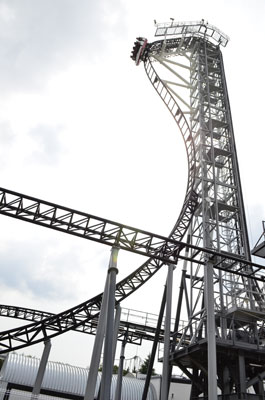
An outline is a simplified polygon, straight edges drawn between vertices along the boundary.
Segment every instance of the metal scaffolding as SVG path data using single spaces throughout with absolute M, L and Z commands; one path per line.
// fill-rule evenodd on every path
M 219 30 L 203 21 L 192 23 L 178 23 L 173 20 L 169 23 L 156 25 L 156 36 L 163 39 L 146 44 L 141 56 L 147 74 L 152 84 L 172 114 L 172 109 L 177 108 L 174 118 L 179 122 L 185 121 L 191 133 L 194 149 L 194 161 L 188 166 L 196 172 L 192 190 L 197 197 L 198 203 L 189 228 L 189 241 L 193 245 L 213 250 L 228 256 L 235 256 L 247 261 L 251 260 L 238 163 L 223 62 L 220 46 L 226 46 L 229 38 Z M 234 272 L 240 263 L 220 262 L 225 270 L 217 271 L 214 267 L 215 260 L 202 253 L 202 265 L 191 260 L 186 263 L 183 275 L 183 289 L 180 299 L 182 317 L 187 319 L 187 325 L 176 333 L 171 348 L 170 363 L 177 366 L 192 380 L 191 399 L 203 398 L 212 400 L 221 399 L 264 399 L 264 393 L 262 380 L 265 374 L 264 319 L 264 290 L 255 279 L 236 276 Z M 196 249 L 189 249 L 188 253 L 190 257 L 196 253 Z M 252 267 L 245 267 L 244 271 L 249 271 Z

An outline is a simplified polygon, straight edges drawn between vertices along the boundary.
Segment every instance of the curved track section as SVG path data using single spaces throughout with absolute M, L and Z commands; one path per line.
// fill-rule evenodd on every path
M 194 184 L 196 167 L 195 166 L 195 160 L 194 145 L 191 134 L 190 128 L 182 111 L 175 101 L 173 97 L 161 80 L 159 79 L 149 56 L 144 63 L 147 76 L 158 94 L 167 107 L 178 126 L 182 135 L 185 144 L 188 162 L 188 179 L 186 193 L 183 205 L 177 221 L 170 235 L 172 239 L 178 240 L 184 236 L 194 211 L 194 207 L 197 203 L 197 195 L 193 189 Z
M 1 348 L 0 353 L 3 353 L 32 345 L 56 336 L 73 329 L 84 327 L 86 323 L 97 317 L 100 311 L 102 297 L 102 293 L 91 299 L 59 314 L 50 316 L 38 322 L 21 327 L 6 331 L 0 333 L 0 344 Z M 194 146 L 190 130 L 185 117 L 181 109 L 171 94 L 163 84 L 160 79 L 153 66 L 148 55 L 152 53 L 152 46 L 150 44 L 145 57 L 145 70 L 153 86 L 166 105 L 176 122 L 181 132 L 186 148 L 188 159 L 188 181 L 187 190 L 183 206 L 179 217 L 173 229 L 170 234 L 169 238 L 180 241 L 184 236 L 187 230 L 197 204 L 197 194 L 193 191 L 195 175 L 195 153 Z M 115 294 L 117 303 L 121 301 L 127 297 L 149 280 L 160 268 L 164 263 L 162 259 L 150 258 L 131 274 L 117 284 Z M 9 214 L 5 211 L 0 211 L 3 214 L 22 219 L 18 212 Z M 24 218 L 28 221 L 44 226 L 53 227 L 43 223 Z M 155 51 L 162 46 L 163 41 L 155 42 Z M 178 247 L 174 250 L 178 253 Z M 28 208 L 26 212 L 31 212 Z M 64 232 L 73 233 L 63 230 Z
M 143 340 L 153 341 L 156 331 L 157 320 L 158 316 L 152 315 L 150 321 L 150 313 L 148 316 L 144 317 L 141 315 L 138 319 L 142 319 L 145 323 L 139 323 L 127 320 L 125 314 L 125 320 L 121 320 L 120 323 L 118 335 L 118 340 L 123 341 L 126 336 L 126 343 L 140 345 Z M 50 317 L 54 317 L 56 314 L 44 311 L 33 309 L 0 304 L 0 316 L 31 322 L 38 322 Z M 96 335 L 98 323 L 98 318 L 96 318 L 85 322 L 82 326 L 75 327 L 73 330 L 77 332 L 93 335 Z M 164 330 L 162 328 L 160 331 L 159 341 L 163 341 Z

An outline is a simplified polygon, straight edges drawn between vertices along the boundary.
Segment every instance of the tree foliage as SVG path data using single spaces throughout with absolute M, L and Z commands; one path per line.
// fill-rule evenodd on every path
M 152 356 L 149 354 L 146 358 L 141 365 L 139 369 L 139 373 L 146 374 L 147 374 L 148 367 L 150 362 L 150 357 Z M 155 375 L 155 370 L 156 369 L 152 368 L 152 375 Z
M 113 368 L 113 374 L 116 375 L 118 374 L 118 369 L 120 368 L 116 365 L 114 365 Z M 129 372 L 129 368 L 126 369 L 128 370 L 123 370 L 123 376 L 127 375 Z M 100 365 L 99 370 L 101 373 L 102 371 L 102 365 Z

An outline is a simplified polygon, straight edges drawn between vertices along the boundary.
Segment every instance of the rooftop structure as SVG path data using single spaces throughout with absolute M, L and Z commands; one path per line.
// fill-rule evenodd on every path
M 85 390 L 88 374 L 88 369 L 57 362 L 48 361 L 42 384 L 41 395 L 40 399 L 47 399 L 51 400 L 55 398 L 64 399 L 80 400 L 84 398 Z M 25 396 L 25 398 L 30 398 L 40 364 L 40 360 L 36 358 L 14 353 L 10 353 L 6 358 L 0 373 L 0 400 L 7 399 L 6 393 L 10 394 L 9 400 L 11 400 L 11 394 L 18 396 Z M 144 385 L 144 381 L 139 379 L 124 377 L 121 398 L 123 400 L 141 400 Z M 149 400 L 158 400 L 154 388 L 151 384 L 147 399 Z M 114 398 L 117 380 L 117 375 L 113 375 L 111 389 L 111 397 Z M 98 395 L 101 379 L 101 373 L 98 373 L 95 397 Z

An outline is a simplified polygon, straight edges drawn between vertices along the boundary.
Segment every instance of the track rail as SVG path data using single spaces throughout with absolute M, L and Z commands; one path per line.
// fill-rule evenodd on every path
M 178 259 L 186 259 L 203 265 L 206 259 L 211 260 L 214 267 L 223 270 L 234 268 L 233 273 L 248 277 L 264 282 L 264 276 L 257 277 L 257 272 L 263 272 L 265 267 L 228 254 L 219 253 L 144 231 L 87 214 L 74 212 L 74 215 L 82 215 L 87 222 L 85 232 L 89 233 L 84 236 L 84 227 L 79 235 L 87 239 L 111 246 L 115 245 L 125 250 L 149 256 L 149 260 L 126 278 L 116 285 L 116 301 L 119 302 L 131 294 L 146 282 L 165 263 L 177 263 Z M 85 325 L 89 321 L 94 319 L 99 315 L 102 298 L 102 293 L 91 299 L 70 309 L 47 318 L 41 321 L 0 333 L 0 344 L 2 353 L 32 345 Z M 16 218 L 32 222 L 38 218 L 38 225 L 49 226 L 46 222 L 56 224 L 62 220 L 56 216 L 56 211 L 60 210 L 69 211 L 68 208 L 56 206 L 51 207 L 52 203 L 43 202 L 20 194 L 0 189 L 0 214 L 9 215 Z M 72 227 L 80 227 L 72 221 L 69 229 L 62 228 L 62 232 L 72 233 Z M 192 248 L 192 256 L 186 257 L 184 248 Z M 41 211 L 43 205 L 47 211 Z M 34 202 L 29 204 L 30 200 Z M 59 227 L 55 225 L 58 231 Z
M 105 220 L 83 213 L 34 198 L 9 191 L 0 188 L 0 213 L 4 215 L 43 226 L 111 246 L 118 246 L 122 249 L 151 257 L 135 271 L 116 285 L 116 301 L 119 302 L 131 294 L 153 276 L 170 257 L 172 262 L 177 262 L 178 256 L 183 244 L 175 242 L 182 240 L 187 230 L 197 204 L 197 196 L 193 190 L 194 180 L 194 146 L 187 122 L 180 108 L 167 89 L 163 88 L 170 98 L 170 102 L 165 103 L 171 114 L 181 115 L 181 119 L 175 119 L 182 135 L 188 156 L 188 184 L 184 203 L 179 217 L 170 234 L 171 241 L 167 242 L 161 237 Z M 45 319 L 33 325 L 18 329 L 0 333 L 0 345 L 7 351 L 18 349 L 60 334 L 71 329 L 82 327 L 90 320 L 96 317 L 100 311 L 102 293 L 84 303 L 55 316 L 49 316 Z M 152 84 L 155 88 L 154 79 L 161 80 L 152 66 L 152 78 L 150 79 L 150 59 L 146 59 L 146 72 Z
M 118 339 L 122 341 L 126 337 L 127 344 L 128 343 L 139 345 L 145 340 L 153 341 L 156 330 L 156 324 L 158 316 L 153 316 L 152 325 L 147 317 L 147 323 L 139 323 L 128 320 L 120 320 Z M 31 322 L 40 322 L 50 317 L 54 317 L 56 314 L 40 310 L 8 305 L 0 304 L 0 316 Z M 96 334 L 98 323 L 98 318 L 87 321 L 82 325 L 74 328 L 73 330 L 77 332 L 94 335 Z M 164 329 L 160 329 L 159 341 L 163 342 Z
M 2 188 L 0 188 L 0 214 L 28 222 L 96 242 L 110 246 L 116 246 L 121 249 L 145 256 L 167 263 L 172 256 L 172 262 L 176 264 L 179 251 L 184 244 L 172 237 L 167 238 L 163 236 L 122 224 L 86 213 L 81 212 L 19 193 Z M 136 273 L 141 271 L 142 266 L 129 276 L 132 278 Z M 191 201 L 191 208 L 193 203 Z
M 186 232 L 199 198 L 194 190 L 195 172 L 196 174 L 195 154 L 194 143 L 192 137 L 190 128 L 184 114 L 179 106 L 170 92 L 158 76 L 152 63 L 150 57 L 147 57 L 144 64 L 146 73 L 151 83 L 173 117 L 178 126 L 183 138 L 185 144 L 188 163 L 188 178 L 185 198 L 183 204 L 181 211 L 170 237 L 179 240 L 178 238 L 183 237 Z M 155 43 L 156 52 L 158 43 L 156 41 Z

